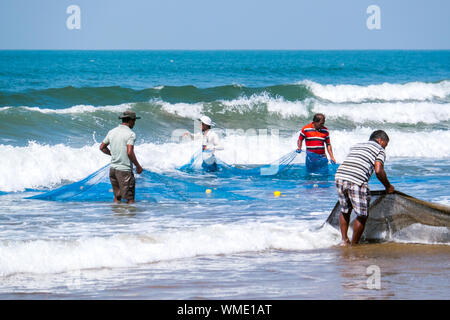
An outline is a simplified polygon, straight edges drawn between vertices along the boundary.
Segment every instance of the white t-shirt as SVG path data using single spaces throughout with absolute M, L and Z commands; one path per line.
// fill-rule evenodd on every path
M 118 170 L 125 171 L 132 171 L 132 164 L 128 156 L 127 149 L 127 145 L 134 145 L 136 139 L 136 135 L 128 126 L 120 124 L 119 126 L 109 131 L 106 137 L 103 141 L 103 144 L 110 145 L 111 157 L 111 167 Z
M 202 138 L 202 146 L 206 146 L 206 151 L 209 151 L 213 153 L 213 155 L 216 150 L 222 150 L 224 149 L 218 136 L 214 131 L 208 130 L 207 129 L 206 133 L 201 132 L 193 135 L 193 138 L 196 139 Z

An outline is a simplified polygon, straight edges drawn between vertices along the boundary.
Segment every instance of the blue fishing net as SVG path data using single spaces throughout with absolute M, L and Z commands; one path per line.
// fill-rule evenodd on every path
M 316 154 L 309 155 L 307 152 L 306 163 L 295 163 L 294 161 L 299 154 L 294 150 L 269 164 L 263 165 L 231 165 L 222 160 L 217 157 L 213 158 L 215 166 L 211 165 L 212 160 L 210 155 L 205 156 L 205 152 L 198 151 L 193 155 L 188 163 L 178 168 L 178 170 L 189 173 L 199 173 L 204 172 L 213 173 L 219 177 L 234 177 L 238 176 L 247 177 L 257 177 L 298 178 L 307 179 L 311 177 L 311 174 L 316 175 L 330 176 L 334 174 L 338 165 L 328 163 L 328 159 L 320 157 Z M 205 161 L 205 158 L 211 162 Z
M 227 176 L 225 175 L 234 176 L 271 176 L 279 174 L 284 170 L 288 170 L 297 153 L 294 151 L 287 154 L 270 164 L 260 166 L 244 165 L 231 165 L 220 159 L 205 152 L 198 151 L 193 155 L 188 163 L 178 168 L 179 170 L 187 172 L 197 172 L 199 171 L 216 172 L 221 176 Z
M 239 177 L 250 178 L 277 178 L 302 179 L 308 187 L 308 179 L 312 187 L 328 187 L 329 183 L 333 178 L 336 166 L 329 165 L 327 163 L 316 161 L 322 165 L 313 168 L 317 170 L 312 173 L 311 168 L 304 164 L 293 163 L 298 154 L 294 151 L 288 153 L 270 164 L 254 166 L 250 165 L 230 165 L 213 155 L 199 151 L 193 155 L 187 164 L 179 168 L 179 174 L 161 174 L 144 169 L 142 174 L 136 176 L 136 183 L 135 200 L 140 201 L 156 202 L 175 201 L 198 201 L 215 199 L 240 200 L 251 200 L 255 198 L 244 195 L 246 190 L 240 190 L 239 183 L 234 183 L 228 187 L 222 183 L 217 187 L 210 180 L 198 179 L 205 173 L 221 178 Z M 109 165 L 106 165 L 83 179 L 27 198 L 34 199 L 54 201 L 111 201 L 113 197 L 112 187 L 109 180 Z
M 145 169 L 142 174 L 136 176 L 136 184 L 135 197 L 137 201 L 159 202 L 172 201 L 196 201 L 209 200 L 213 198 L 232 200 L 250 200 L 254 198 L 217 188 L 200 185 L 196 183 L 188 181 L 182 177 L 175 177 L 156 173 Z M 29 197 L 26 199 L 33 199 L 55 201 L 111 201 L 113 197 L 112 187 L 109 180 L 109 164 L 100 169 L 81 180 L 40 194 Z
M 90 199 L 94 198 L 105 199 L 107 196 L 110 200 L 112 192 L 110 192 L 111 186 L 108 182 L 109 164 L 96 171 L 85 178 L 77 182 L 62 186 L 54 190 L 52 190 L 27 198 L 30 199 L 71 201 L 72 200 L 76 201 L 82 199 Z

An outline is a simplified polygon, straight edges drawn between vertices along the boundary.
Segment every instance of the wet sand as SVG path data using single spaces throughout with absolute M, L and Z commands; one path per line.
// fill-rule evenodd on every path
M 450 288 L 450 246 L 444 245 L 403 244 L 395 243 L 383 243 L 381 244 L 364 244 L 352 247 L 341 247 L 335 249 L 336 258 L 344 291 L 342 298 L 363 299 L 447 299 Z M 380 275 L 378 284 L 375 277 L 377 273 Z

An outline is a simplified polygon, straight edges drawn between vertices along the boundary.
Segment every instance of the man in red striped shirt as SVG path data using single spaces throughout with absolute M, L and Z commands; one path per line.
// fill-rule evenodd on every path
M 310 124 L 304 126 L 301 131 L 299 137 L 297 144 L 298 146 L 297 152 L 301 151 L 303 140 L 305 140 L 306 149 L 307 153 L 307 161 L 306 165 L 308 166 L 308 158 L 326 160 L 326 164 L 328 162 L 325 151 L 325 144 L 329 155 L 330 159 L 333 163 L 337 163 L 334 157 L 330 140 L 328 128 L 324 127 L 325 121 L 325 117 L 323 113 L 318 113 L 314 115 L 313 120 Z M 313 156 L 315 157 L 308 157 L 308 154 Z

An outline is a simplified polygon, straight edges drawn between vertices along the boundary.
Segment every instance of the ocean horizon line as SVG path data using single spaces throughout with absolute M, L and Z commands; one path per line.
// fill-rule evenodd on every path
M 224 49 L 226 48 L 220 49 L 163 49 L 165 48 L 157 49 L 42 49 L 44 48 L 38 49 L 14 49 L 0 49 L 0 51 L 73 51 L 128 51 L 151 51 L 156 52 L 179 51 L 206 52 L 216 52 L 233 51 L 237 52 L 242 51 L 254 51 L 277 52 L 283 51 L 288 52 L 309 52 L 313 51 L 317 52 L 330 51 L 384 51 L 450 51 L 450 48 L 446 49 L 427 49 L 423 48 L 415 49 L 373 49 Z

